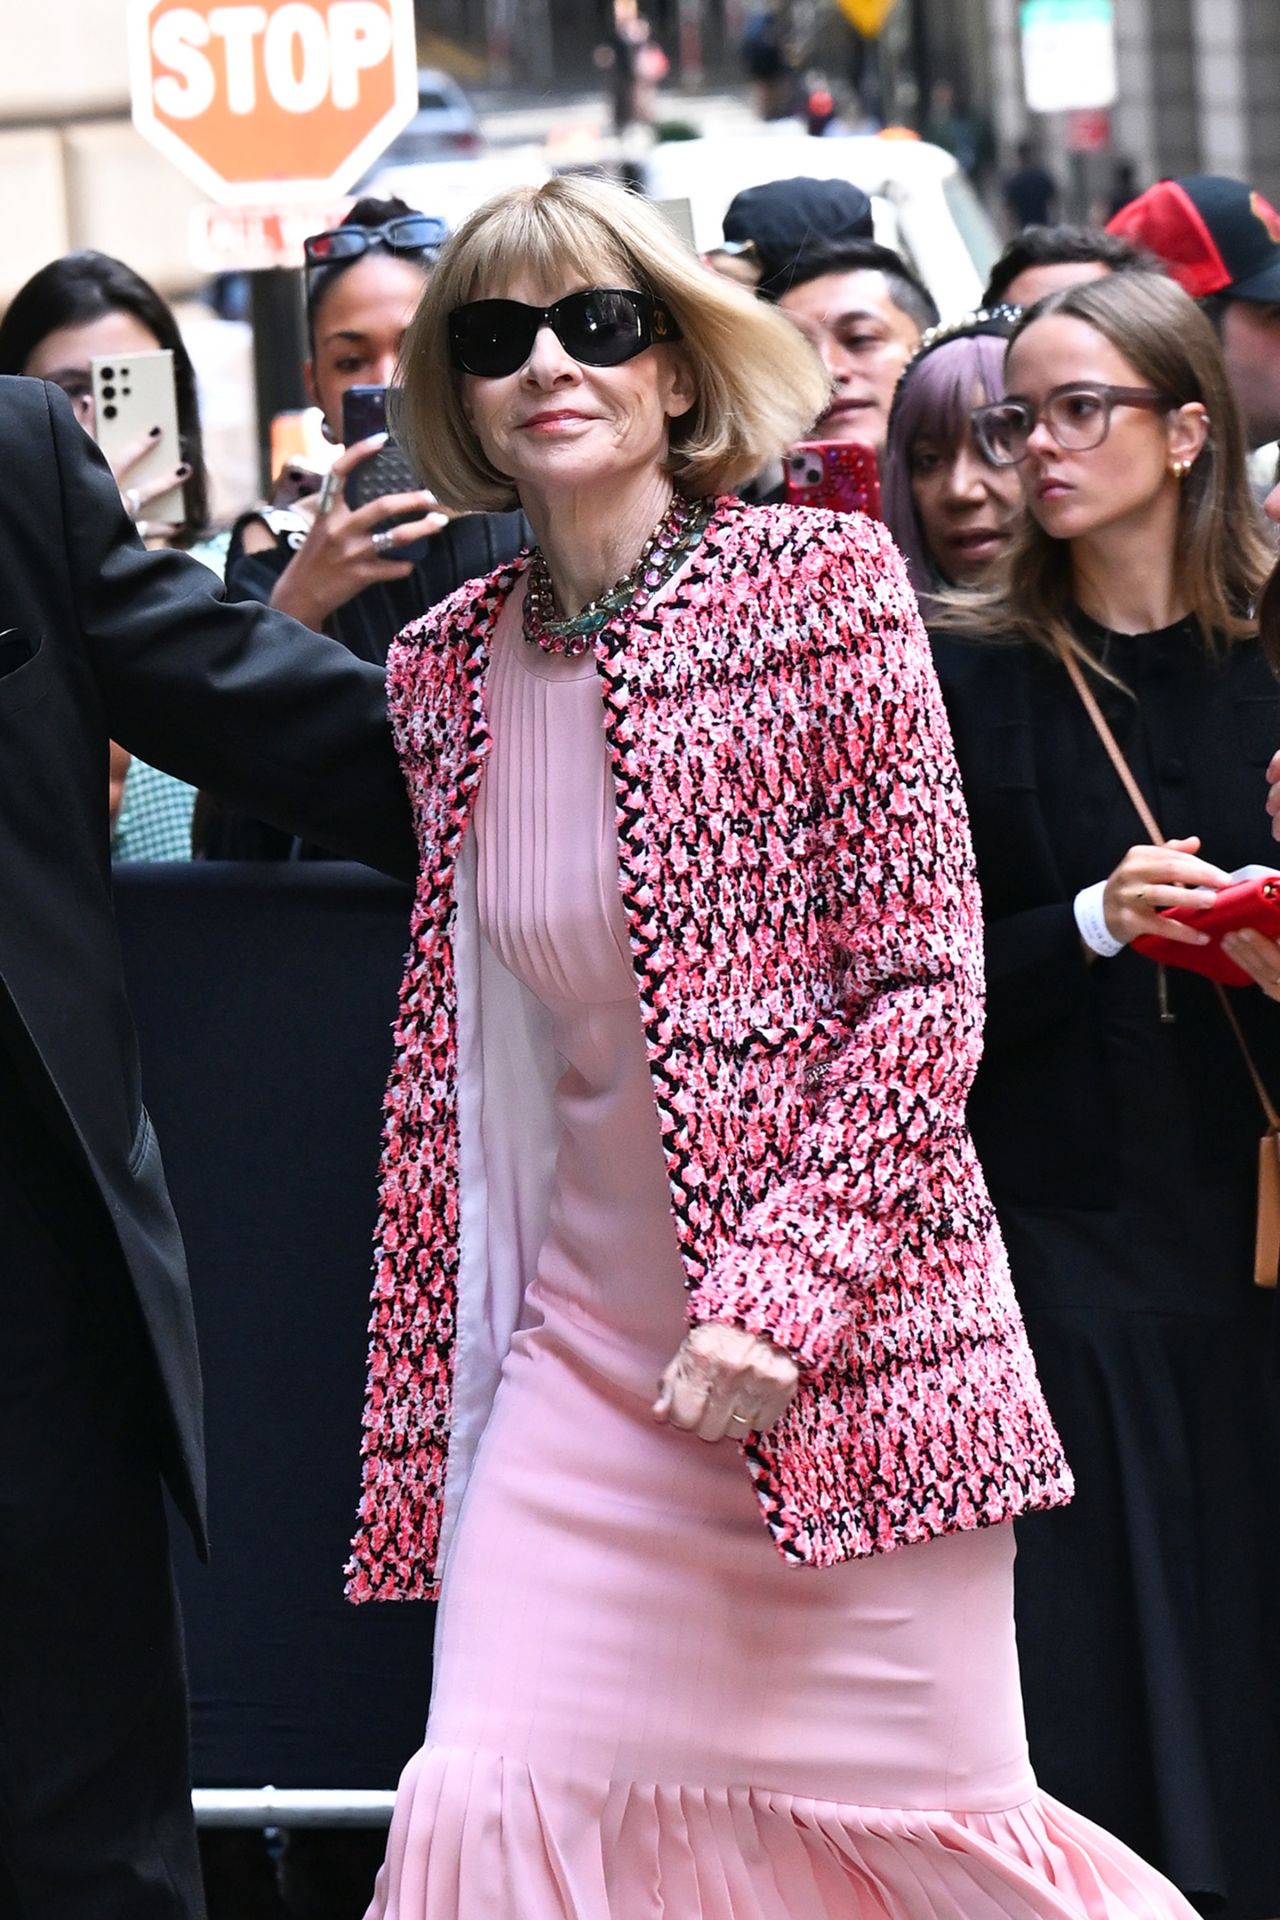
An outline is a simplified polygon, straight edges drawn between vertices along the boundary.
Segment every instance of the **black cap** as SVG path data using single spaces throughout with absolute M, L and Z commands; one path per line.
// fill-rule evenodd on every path
M 730 203 L 723 220 L 724 240 L 731 245 L 751 245 L 762 268 L 764 280 L 771 280 L 803 252 L 855 240 L 874 240 L 872 205 L 868 194 L 846 180 L 798 177 L 770 182 L 739 192 Z

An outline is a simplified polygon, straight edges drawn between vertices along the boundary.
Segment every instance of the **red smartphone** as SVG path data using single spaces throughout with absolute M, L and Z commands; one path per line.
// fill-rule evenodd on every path
M 791 504 L 817 507 L 841 513 L 862 512 L 879 519 L 881 510 L 880 482 L 876 455 L 871 448 L 851 441 L 799 442 L 784 454 L 785 498 Z

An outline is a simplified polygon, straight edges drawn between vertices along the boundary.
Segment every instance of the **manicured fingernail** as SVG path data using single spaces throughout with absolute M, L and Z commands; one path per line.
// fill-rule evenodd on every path
M 1255 936 L 1251 930 L 1247 929 L 1239 929 L 1237 936 L 1238 940 L 1244 944 L 1251 944 Z
M 158 439 L 162 433 L 162 428 L 158 425 L 150 427 L 148 437 L 152 439 Z

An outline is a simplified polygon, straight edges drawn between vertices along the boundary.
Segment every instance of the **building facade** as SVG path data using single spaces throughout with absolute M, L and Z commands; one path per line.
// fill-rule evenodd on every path
M 1226 173 L 1246 180 L 1280 204 L 1280 7 L 1275 0 L 1114 0 L 1119 95 L 1111 114 L 1111 154 L 1132 160 L 1140 186 L 1173 175 L 1197 172 Z M 1038 127 L 1029 122 L 1023 97 L 1019 47 L 1018 0 L 985 0 L 985 18 L 975 24 L 985 43 L 992 112 L 1003 149 L 1009 154 L 1024 133 L 1040 133 L 1049 155 L 1065 153 L 1065 128 L 1059 124 Z

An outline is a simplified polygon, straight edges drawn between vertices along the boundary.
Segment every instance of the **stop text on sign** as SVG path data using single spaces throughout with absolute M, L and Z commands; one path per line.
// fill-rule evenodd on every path
M 224 204 L 331 197 L 369 166 L 417 107 L 413 0 L 131 0 L 130 40 L 133 113 L 138 130 Z
M 311 114 L 328 99 L 339 111 L 359 108 L 361 75 L 385 62 L 392 45 L 391 24 L 386 11 L 372 0 L 336 0 L 325 12 L 303 0 L 290 0 L 270 15 L 262 5 L 219 5 L 204 15 L 189 7 L 176 8 L 158 19 L 152 37 L 153 54 L 163 70 L 154 87 L 156 108 L 173 119 L 193 119 L 207 113 L 222 92 L 231 115 L 252 116 L 264 94 L 287 114 Z

